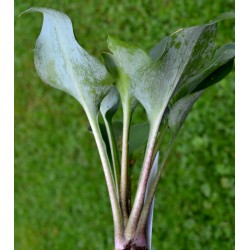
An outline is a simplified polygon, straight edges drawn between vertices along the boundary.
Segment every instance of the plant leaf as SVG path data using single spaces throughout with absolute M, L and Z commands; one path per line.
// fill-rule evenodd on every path
M 187 79 L 192 75 L 198 72 L 213 56 L 214 39 L 216 34 L 216 24 L 210 24 L 212 25 L 197 26 L 181 30 L 173 34 L 171 38 L 167 39 L 166 50 L 159 60 L 145 67 L 137 72 L 133 80 L 133 89 L 136 97 L 144 107 L 147 113 L 149 120 L 153 122 L 161 117 L 168 104 L 169 101 L 176 87 Z
M 183 29 L 180 29 L 175 32 L 170 36 L 167 36 L 165 37 L 157 44 L 150 50 L 149 54 L 154 61 L 157 61 L 163 54 L 167 48 L 167 40 L 171 39 L 171 36 L 173 36 L 173 35 Z M 235 18 L 235 16 L 234 12 L 227 12 L 223 13 L 214 19 L 212 20 L 207 24 L 204 25 L 209 25 L 213 23 L 216 23 L 223 20 Z
M 215 84 L 221 80 L 231 72 L 234 64 L 235 52 L 234 44 L 227 44 L 218 50 L 211 64 L 208 69 L 207 69 L 199 75 L 199 79 L 204 79 L 191 91 L 194 92 L 199 91 L 209 87 L 210 86 Z
M 166 36 L 168 37 L 165 37 L 154 47 L 150 50 L 149 54 L 153 60 L 153 61 L 157 61 L 163 54 L 166 49 L 167 44 L 169 43 L 166 41 L 172 38 L 170 36 Z
M 139 123 L 131 126 L 129 138 L 129 149 L 130 153 L 134 152 L 137 149 L 141 147 L 146 145 L 148 137 L 149 131 L 149 123 L 145 122 L 147 123 Z
M 188 82 L 192 87 L 191 91 L 186 91 L 180 98 L 194 91 L 200 90 L 215 83 L 223 78 L 230 70 L 232 66 L 232 50 L 229 54 L 229 48 L 225 48 L 216 52 L 215 39 L 217 31 L 217 22 L 235 16 L 231 13 L 225 13 L 209 23 L 204 25 L 191 27 L 179 30 L 174 33 L 170 36 L 163 38 L 150 52 L 151 58 L 155 61 L 149 65 L 139 69 L 133 78 L 132 86 L 135 96 L 144 107 L 147 113 L 150 123 L 154 123 L 162 117 L 173 95 L 180 89 L 184 89 L 190 86 L 183 88 Z M 204 69 L 208 73 L 215 71 L 216 75 L 211 75 L 212 78 L 207 78 L 206 81 L 199 85 L 205 79 L 209 74 L 205 76 Z M 220 71 L 215 70 L 221 66 Z M 195 80 L 199 77 L 200 81 Z M 226 61 L 230 61 L 229 65 Z M 203 76 L 201 79 L 201 72 Z M 215 79 L 213 82 L 211 79 Z
M 185 120 L 188 114 L 196 100 L 200 97 L 203 92 L 204 91 L 200 91 L 184 97 L 178 100 L 170 110 L 168 117 L 168 125 L 169 127 L 172 132 L 172 136 L 175 137 Z
M 105 52 L 103 52 L 102 55 L 106 68 L 111 75 L 113 75 L 113 76 L 116 80 L 119 76 L 118 66 L 117 63 L 114 58 L 112 54 Z
M 112 123 L 112 127 L 114 134 L 115 139 L 118 149 L 120 150 L 122 146 L 122 137 L 123 123 L 119 121 L 115 121 L 113 122 Z
M 95 58 L 87 53 L 76 41 L 73 32 L 72 23 L 68 16 L 60 12 L 51 9 L 43 8 L 31 8 L 24 13 L 35 12 L 41 12 L 44 18 L 41 32 L 37 40 L 35 48 L 35 64 L 38 74 L 44 82 L 53 87 L 64 91 L 76 98 L 81 103 L 85 110 L 87 110 L 93 114 L 97 114 L 98 106 L 102 99 L 110 89 L 111 79 L 104 66 Z
M 108 46 L 113 54 L 113 57 L 105 55 L 105 64 L 112 74 L 116 80 L 116 85 L 121 97 L 122 104 L 128 104 L 132 110 L 136 106 L 137 102 L 131 90 L 131 82 L 134 74 L 138 69 L 147 64 L 151 62 L 151 58 L 144 51 L 134 44 L 124 42 L 109 35 L 108 40 Z
M 101 103 L 100 107 L 100 111 L 104 119 L 111 119 L 117 110 L 119 105 L 119 93 L 118 93 L 116 88 L 114 87 L 112 87 L 110 91 L 104 98 Z
M 225 12 L 221 14 L 214 19 L 209 22 L 212 23 L 228 19 L 234 19 L 235 17 L 235 13 L 233 12 Z
M 188 79 L 181 85 L 177 87 L 171 101 L 174 103 L 175 101 L 188 94 L 202 90 L 218 82 L 231 72 L 234 64 L 234 60 L 235 54 L 234 44 L 227 44 L 216 51 L 213 58 L 205 68 L 201 70 L 201 72 L 197 74 L 192 76 Z

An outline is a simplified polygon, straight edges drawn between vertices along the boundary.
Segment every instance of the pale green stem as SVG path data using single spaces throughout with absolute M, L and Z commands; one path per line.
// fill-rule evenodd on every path
M 122 148 L 121 169 L 121 182 L 120 195 L 120 199 L 122 211 L 124 222 L 124 226 L 126 226 L 128 218 L 128 198 L 129 200 L 128 193 L 128 154 L 129 134 L 129 130 L 131 118 L 131 113 L 128 101 L 123 104 L 123 129 Z
M 154 146 L 156 141 L 158 131 L 160 123 L 160 119 L 158 119 L 150 126 L 150 130 L 148 140 L 145 156 L 140 176 L 136 194 L 133 207 L 131 212 L 125 232 L 125 235 L 127 239 L 131 239 L 131 238 L 135 232 L 137 225 L 142 209 L 144 203 L 144 199 L 146 190 L 147 183 L 151 168 L 152 158 L 154 150 Z
M 117 196 L 119 198 L 120 180 L 119 160 L 119 158 L 117 150 L 117 146 L 115 141 L 114 134 L 112 129 L 111 120 L 107 120 L 105 116 L 104 118 L 104 122 L 105 122 L 106 129 L 108 136 L 110 147 L 112 160 L 113 166 L 114 177 L 116 186 Z
M 169 155 L 170 150 L 171 151 L 173 144 L 174 139 L 172 137 L 169 142 L 167 150 L 164 155 L 162 161 L 154 179 L 149 189 L 148 195 L 142 210 L 139 221 L 137 226 L 136 233 L 138 235 L 142 235 L 140 234 L 144 232 L 146 226 L 148 215 L 150 211 L 150 209 L 156 190 L 158 184 L 162 173 Z
M 98 123 L 98 119 L 94 116 L 90 115 L 86 112 L 96 141 L 97 146 L 100 156 L 103 168 L 106 181 L 109 195 L 111 204 L 112 211 L 114 223 L 115 235 L 116 240 L 122 240 L 124 237 L 124 232 L 122 216 L 119 204 L 117 195 L 115 189 L 115 185 L 107 153 L 105 144 L 104 143 Z

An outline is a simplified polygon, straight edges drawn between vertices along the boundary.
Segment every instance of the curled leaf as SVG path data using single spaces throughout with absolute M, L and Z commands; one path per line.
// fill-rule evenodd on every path
M 105 64 L 112 74 L 116 80 L 116 85 L 118 90 L 120 94 L 123 105 L 129 106 L 132 110 L 136 105 L 137 101 L 132 90 L 131 91 L 132 86 L 133 76 L 141 67 L 151 62 L 151 60 L 147 53 L 134 44 L 124 42 L 109 35 L 108 40 L 108 46 L 110 50 L 113 54 L 113 56 L 105 54 Z
M 36 69 L 39 75 L 44 82 L 53 87 L 64 91 L 76 98 L 82 105 L 85 109 L 93 114 L 97 114 L 99 104 L 110 88 L 111 81 L 110 77 L 105 68 L 97 59 L 87 53 L 77 42 L 74 37 L 72 25 L 70 18 L 61 12 L 45 8 L 31 8 L 25 12 L 41 12 L 44 18 L 41 32 L 37 40 L 35 48 L 35 63 Z
M 112 87 L 110 91 L 104 98 L 101 103 L 100 107 L 100 111 L 104 119 L 111 119 L 117 110 L 118 109 L 119 101 L 119 94 L 116 89 L 115 87 Z

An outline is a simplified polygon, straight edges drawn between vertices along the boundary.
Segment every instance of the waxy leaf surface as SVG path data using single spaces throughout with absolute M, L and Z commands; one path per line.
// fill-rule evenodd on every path
M 147 53 L 134 44 L 124 42 L 109 35 L 108 40 L 108 46 L 110 50 L 113 54 L 113 56 L 107 55 L 105 57 L 105 64 L 112 74 L 116 80 L 116 85 L 121 97 L 122 103 L 128 103 L 131 108 L 133 109 L 137 103 L 137 101 L 134 96 L 134 94 L 131 90 L 132 86 L 132 80 L 134 75 L 139 69 L 145 65 L 149 64 L 151 62 L 151 58 L 147 54 Z
M 193 75 L 198 73 L 213 57 L 214 53 L 214 40 L 216 33 L 216 24 L 210 24 L 212 25 L 197 26 L 181 30 L 175 33 L 169 38 L 165 39 L 166 43 L 165 50 L 162 56 L 156 61 L 138 71 L 135 75 L 133 81 L 133 90 L 136 98 L 139 100 L 146 110 L 148 117 L 151 122 L 162 116 L 169 102 L 169 101 L 177 86 L 183 83 Z
M 119 93 L 118 93 L 116 88 L 114 87 L 112 87 L 110 91 L 104 98 L 101 103 L 100 107 L 100 111 L 104 119 L 111 119 L 117 110 L 118 109 L 119 101 Z
M 99 103 L 107 92 L 109 91 L 111 81 L 105 67 L 95 58 L 87 53 L 76 41 L 73 32 L 72 23 L 68 16 L 60 12 L 54 10 L 43 8 L 31 8 L 25 12 L 39 12 L 43 13 L 44 18 L 41 32 L 37 40 L 35 48 L 35 64 L 38 74 L 44 82 L 51 86 L 64 91 L 76 98 L 81 103 L 85 110 L 87 110 L 93 114 L 97 113 Z
M 215 38 L 217 30 L 217 23 L 222 20 L 234 18 L 234 13 L 228 12 L 219 16 L 207 24 L 179 30 L 174 33 L 170 36 L 164 37 L 149 53 L 151 57 L 155 62 L 160 61 L 173 50 L 173 46 L 185 48 L 191 52 L 189 56 L 183 58 L 184 70 L 180 66 L 177 71 L 179 72 L 174 80 L 179 82 L 174 84 L 173 85 L 175 89 L 172 93 L 171 102 L 172 104 L 184 96 L 197 91 L 202 90 L 218 82 L 228 74 L 229 74 L 233 67 L 234 63 L 234 44 L 228 44 L 217 50 L 215 44 Z M 181 36 L 189 39 L 185 40 L 179 38 L 177 43 L 172 41 Z M 182 50 L 176 52 L 176 56 L 180 57 L 182 53 Z M 181 73 L 181 77 L 177 76 Z M 171 89 L 170 85 L 167 89 Z M 169 99 L 169 96 L 165 96 Z M 182 43 L 178 42 L 182 41 Z

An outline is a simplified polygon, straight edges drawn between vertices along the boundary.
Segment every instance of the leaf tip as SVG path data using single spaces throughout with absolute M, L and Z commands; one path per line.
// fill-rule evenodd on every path
M 35 12 L 39 12 L 43 14 L 47 12 L 50 12 L 48 11 L 52 9 L 50 9 L 41 7 L 30 7 L 30 8 L 24 11 L 20 14 L 19 14 L 18 18 L 22 16 L 23 15 Z
M 107 41 L 108 47 L 112 52 L 112 48 L 115 47 L 113 46 L 119 42 L 119 38 L 118 40 L 115 36 L 108 34 Z
M 235 19 L 235 14 L 232 10 L 231 12 L 225 12 L 221 14 L 215 18 L 211 20 L 208 24 L 217 23 L 217 22 L 222 21 L 228 19 Z
M 30 13 L 34 11 L 32 9 L 34 8 L 32 7 L 22 12 L 18 15 L 18 19 L 19 18 L 24 15 Z

